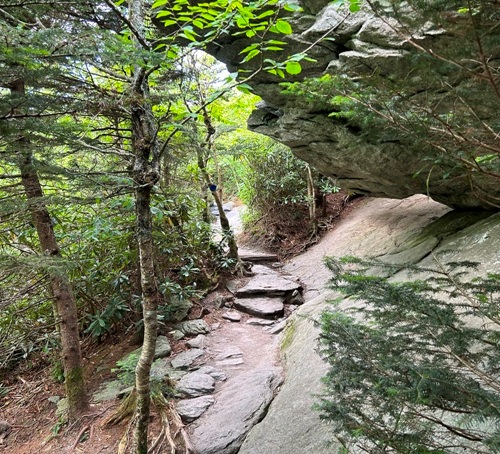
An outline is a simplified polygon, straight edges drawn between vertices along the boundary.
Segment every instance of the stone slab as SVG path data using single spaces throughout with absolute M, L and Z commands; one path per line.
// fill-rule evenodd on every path
M 176 357 L 171 360 L 171 364 L 173 368 L 178 369 L 183 369 L 188 368 L 193 365 L 194 362 L 202 356 L 204 355 L 204 350 L 195 348 L 179 353 Z
M 297 282 L 280 276 L 276 273 L 271 273 L 269 274 L 258 274 L 251 279 L 246 285 L 236 291 L 236 296 L 242 298 L 251 296 L 256 294 L 279 295 L 283 295 L 288 292 L 292 292 L 295 290 L 299 290 L 303 287 Z
M 253 297 L 251 298 L 237 298 L 234 302 L 234 306 L 241 311 L 257 317 L 268 318 L 282 317 L 284 309 L 284 297 Z
M 184 422 L 191 422 L 199 417 L 215 402 L 215 398 L 212 396 L 201 396 L 196 398 L 180 400 L 176 405 L 177 412 L 181 417 Z
M 274 396 L 276 390 L 282 382 L 281 370 L 274 367 L 263 367 L 256 370 L 251 370 L 232 378 L 217 396 L 216 402 L 197 420 L 193 424 L 191 440 L 198 454 L 233 454 L 237 453 L 248 431 L 261 420 Z
M 189 397 L 198 397 L 203 395 L 208 394 L 213 392 L 215 388 L 215 380 L 211 375 L 201 373 L 198 371 L 184 375 L 178 382 L 176 386 L 176 389 L 185 395 Z

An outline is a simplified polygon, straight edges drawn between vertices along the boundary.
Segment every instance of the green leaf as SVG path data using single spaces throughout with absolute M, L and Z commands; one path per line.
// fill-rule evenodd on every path
M 300 5 L 293 3 L 286 3 L 283 7 L 286 11 L 293 12 L 302 12 L 303 10 L 303 9 Z
M 176 24 L 178 23 L 174 20 L 166 20 L 162 22 L 165 27 Z
M 278 19 L 278 20 L 275 25 L 276 29 L 281 33 L 286 35 L 292 33 L 292 28 L 290 24 L 286 21 L 282 19 Z
M 246 62 L 252 59 L 261 53 L 259 49 L 254 49 L 250 51 L 247 56 L 243 59 L 242 63 L 245 62 Z
M 286 67 L 285 68 L 287 72 L 288 73 L 292 75 L 296 75 L 301 73 L 302 69 L 301 64 L 295 61 L 290 61 L 286 63 Z
M 156 0 L 151 7 L 153 9 L 155 9 L 166 4 L 168 0 Z
M 252 88 L 247 84 L 241 84 L 237 86 L 237 89 L 241 92 L 245 94 L 251 94 L 252 92 Z
M 283 49 L 282 47 L 274 46 L 266 46 L 268 47 L 264 47 L 263 50 L 274 51 L 282 51 Z
M 194 19 L 193 21 L 193 25 L 198 28 L 201 29 L 203 29 L 205 25 L 200 19 Z
M 266 11 L 257 16 L 257 19 L 261 19 L 266 17 L 271 16 L 275 14 L 275 11 L 271 10 L 267 10 L 269 11 Z
M 359 11 L 360 9 L 360 1 L 362 0 L 350 0 L 350 4 L 349 8 L 350 12 L 354 13 Z

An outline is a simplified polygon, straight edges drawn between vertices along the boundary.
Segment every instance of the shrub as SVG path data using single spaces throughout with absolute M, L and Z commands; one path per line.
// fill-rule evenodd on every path
M 403 453 L 500 452 L 500 331 L 500 274 L 489 274 L 484 277 L 469 278 L 468 271 L 477 265 L 469 262 L 452 263 L 432 269 L 413 268 L 408 271 L 426 279 L 392 283 L 389 279 L 369 275 L 367 270 L 375 265 L 387 268 L 392 266 L 350 258 L 339 260 L 327 259 L 327 266 L 335 273 L 330 282 L 331 287 L 361 303 L 344 310 L 336 307 L 322 315 L 320 343 L 322 356 L 331 365 L 328 374 L 324 377 L 325 393 L 318 405 L 322 418 L 333 423 L 336 436 L 346 451 L 355 447 L 371 453 L 394 452 Z

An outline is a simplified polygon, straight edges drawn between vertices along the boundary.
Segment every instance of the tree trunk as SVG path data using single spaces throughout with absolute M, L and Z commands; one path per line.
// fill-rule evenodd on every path
M 154 247 L 152 233 L 152 222 L 150 208 L 151 186 L 144 187 L 138 186 L 135 192 L 136 199 L 137 235 L 141 279 L 144 334 L 142 350 L 136 369 L 136 380 L 135 385 L 137 396 L 137 403 L 135 413 L 133 435 L 133 452 L 139 454 L 147 454 L 149 415 L 150 417 L 150 372 L 154 357 L 158 326 L 157 316 L 158 306 L 158 292 L 155 274 Z
M 309 216 L 310 226 L 311 232 L 314 236 L 317 232 L 316 206 L 316 191 L 314 186 L 314 182 L 311 169 L 309 165 L 307 165 L 307 192 L 308 196 Z
M 85 386 L 80 345 L 79 330 L 77 308 L 66 274 L 62 271 L 56 272 L 51 271 L 50 276 L 50 284 L 58 318 L 62 352 L 61 355 L 64 369 L 66 393 L 68 402 L 68 419 L 73 420 L 80 416 L 88 407 L 88 397 L 85 390 Z M 36 171 L 34 170 L 31 156 L 28 152 L 20 168 L 22 177 L 22 182 L 28 201 L 31 213 L 37 232 L 43 254 L 56 260 L 61 256 L 54 232 L 49 212 L 43 202 L 43 192 Z
M 157 318 L 159 297 L 155 271 L 155 263 L 154 244 L 152 232 L 151 193 L 154 186 L 160 179 L 159 164 L 160 149 L 155 126 L 153 113 L 149 98 L 148 73 L 144 65 L 136 65 L 130 90 L 131 121 L 132 131 L 132 145 L 134 156 L 133 178 L 135 190 L 136 216 L 136 232 L 139 257 L 140 276 L 142 295 L 144 334 L 143 346 L 136 370 L 135 390 L 137 395 L 137 400 L 133 423 L 132 453 L 137 454 L 148 454 L 148 431 L 151 401 L 150 390 L 150 372 L 154 357 L 158 326 Z M 146 17 L 144 0 L 130 0 L 129 5 L 129 20 L 135 31 L 131 36 L 137 50 L 142 49 Z
M 88 407 L 88 397 L 86 392 L 80 344 L 77 308 L 67 275 L 62 269 L 57 271 L 50 271 L 50 286 L 55 308 L 55 312 L 58 323 L 61 340 L 61 358 L 64 370 L 66 394 L 68 403 L 68 418 L 75 421 Z M 44 196 L 38 175 L 33 164 L 33 159 L 30 149 L 30 141 L 22 135 L 18 141 L 21 151 L 22 160 L 19 165 L 23 187 L 27 198 L 30 212 L 39 238 L 42 254 L 56 261 L 61 259 L 61 253 L 57 242 L 50 215 L 46 206 L 43 201 Z M 10 86 L 11 93 L 16 96 L 24 96 L 25 92 L 24 80 L 16 80 Z
M 226 239 L 229 249 L 229 257 L 239 263 L 238 247 L 232 230 L 223 208 L 222 202 L 216 187 L 214 190 L 210 189 L 218 209 L 220 222 L 224 237 Z M 212 124 L 211 118 L 205 106 L 202 110 L 205 126 L 207 130 L 204 146 L 209 154 L 211 151 L 215 157 L 213 143 L 216 130 Z M 209 175 L 206 168 L 206 160 L 203 155 L 203 149 L 197 149 L 197 154 L 198 166 L 207 185 L 211 186 L 210 176 Z M 218 179 L 220 179 L 220 172 L 218 172 Z

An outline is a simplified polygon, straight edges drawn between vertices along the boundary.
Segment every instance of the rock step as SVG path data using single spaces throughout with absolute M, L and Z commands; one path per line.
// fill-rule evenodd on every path
M 269 297 L 265 296 L 263 297 L 241 298 L 236 298 L 233 303 L 235 308 L 250 315 L 262 318 L 277 318 L 283 316 L 284 312 L 284 297 Z
M 261 262 L 265 261 L 276 262 L 280 260 L 276 254 L 264 253 L 260 253 L 244 252 L 239 254 L 239 258 L 244 261 L 255 262 Z
M 264 274 L 258 274 L 250 279 L 246 285 L 235 291 L 235 296 L 241 298 L 251 297 L 257 294 L 265 294 L 271 296 L 278 296 L 302 290 L 301 284 L 295 281 L 286 278 L 269 270 L 271 272 Z

